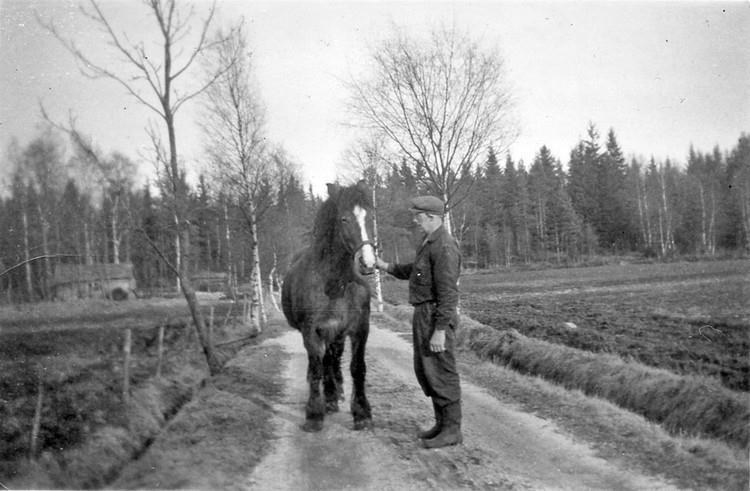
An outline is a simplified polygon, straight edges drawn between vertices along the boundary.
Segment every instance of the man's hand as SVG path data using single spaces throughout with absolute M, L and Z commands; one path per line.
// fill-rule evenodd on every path
M 441 352 L 445 350 L 445 331 L 441 330 L 435 329 L 431 337 L 430 342 L 430 347 L 431 351 L 437 353 Z
M 378 269 L 382 270 L 387 271 L 388 267 L 389 266 L 387 262 L 383 261 L 380 257 L 376 257 L 376 260 L 375 265 Z

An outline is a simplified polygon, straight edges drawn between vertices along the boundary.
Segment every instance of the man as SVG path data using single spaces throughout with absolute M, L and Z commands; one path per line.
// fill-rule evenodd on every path
M 461 422 L 460 382 L 454 355 L 455 331 L 458 326 L 458 280 L 461 262 L 460 252 L 457 242 L 443 226 L 444 202 L 433 196 L 421 196 L 410 200 L 414 223 L 424 234 L 424 239 L 418 248 L 414 262 L 407 264 L 390 264 L 377 257 L 376 266 L 397 278 L 409 280 L 409 301 L 414 307 L 412 324 L 415 374 L 425 395 L 431 398 L 435 415 L 435 426 L 418 434 L 426 448 L 437 448 L 462 443 Z

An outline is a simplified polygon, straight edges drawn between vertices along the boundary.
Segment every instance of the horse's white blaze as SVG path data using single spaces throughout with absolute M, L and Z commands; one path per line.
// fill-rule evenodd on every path
M 362 242 L 366 242 L 370 241 L 367 232 L 365 219 L 367 211 L 358 205 L 354 208 L 353 213 L 358 223 L 361 233 L 361 238 Z M 363 263 L 367 268 L 371 268 L 375 266 L 375 253 L 373 245 L 369 243 L 366 243 L 361 249 L 361 258 Z

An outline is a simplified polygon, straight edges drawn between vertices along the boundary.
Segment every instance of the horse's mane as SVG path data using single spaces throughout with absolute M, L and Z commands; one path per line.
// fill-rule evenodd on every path
M 372 202 L 370 194 L 365 185 L 361 183 L 345 187 L 334 185 L 329 186 L 329 197 L 322 205 L 315 218 L 313 230 L 313 246 L 319 253 L 330 255 L 337 255 L 345 252 L 336 229 L 340 226 L 341 210 L 351 210 L 357 205 L 368 210 L 372 210 Z

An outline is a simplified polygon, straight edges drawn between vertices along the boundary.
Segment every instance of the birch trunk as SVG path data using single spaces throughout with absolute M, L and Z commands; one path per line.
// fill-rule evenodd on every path
M 217 220 L 216 227 L 216 235 L 217 239 L 216 244 L 216 253 L 215 257 L 214 266 L 217 269 L 221 267 L 222 248 L 221 231 L 221 226 L 219 222 L 221 221 Z
M 47 217 L 42 208 L 41 203 L 39 203 L 37 207 L 41 226 L 42 249 L 44 256 L 43 262 L 44 268 L 44 275 L 41 283 L 42 291 L 42 298 L 49 298 L 48 283 L 52 275 L 51 268 L 49 242 L 49 230 L 50 226 Z
M 663 240 L 662 248 L 664 252 L 671 252 L 673 249 L 673 242 L 674 244 L 672 229 L 672 221 L 671 212 L 668 203 L 666 191 L 666 181 L 664 173 L 664 169 L 660 166 L 659 173 L 659 179 L 661 194 L 661 208 L 663 216 L 665 229 L 663 233 Z M 661 227 L 661 217 L 660 219 L 660 229 Z
M 708 231 L 707 244 L 708 248 L 707 251 L 711 256 L 715 256 L 716 246 L 716 233 L 715 226 L 717 210 L 715 193 L 713 187 L 710 191 L 709 198 L 710 206 L 707 231 Z
M 643 242 L 645 247 L 651 246 L 648 241 L 648 236 L 646 231 L 645 206 L 645 189 L 643 193 L 641 191 L 641 178 L 639 173 L 636 177 L 636 199 L 638 207 L 639 228 L 641 233 L 641 238 Z
M 508 226 L 504 226 L 503 239 L 505 247 L 505 266 L 510 268 L 512 260 L 513 234 L 512 229 Z
M 225 228 L 226 254 L 226 268 L 228 276 L 228 287 L 231 298 L 235 301 L 237 300 L 237 279 L 231 252 L 231 232 L 229 224 L 228 206 L 225 198 L 223 204 L 223 208 Z
M 181 239 L 179 219 L 175 213 L 174 220 L 176 228 L 175 239 L 175 266 L 178 271 L 182 272 L 182 252 L 181 250 L 183 245 Z M 178 274 L 176 278 L 176 287 L 177 291 L 182 290 L 181 279 L 181 274 Z
M 85 264 L 89 265 L 93 264 L 92 250 L 92 246 L 91 244 L 92 240 L 88 221 L 84 219 L 84 240 L 85 260 Z
M 24 265 L 26 284 L 27 292 L 29 300 L 33 300 L 33 288 L 31 264 L 30 258 L 29 237 L 28 214 L 26 209 L 24 206 L 22 213 L 24 247 L 24 251 L 25 267 Z
M 707 237 L 706 222 L 707 218 L 706 207 L 703 184 L 698 180 L 698 186 L 701 209 L 701 252 L 705 252 L 707 249 Z
M 648 195 L 644 195 L 644 206 L 646 222 L 647 239 L 647 243 L 649 247 L 653 247 L 654 243 L 654 233 L 652 219 L 652 212 L 649 203 Z
M 375 245 L 376 251 L 380 249 L 379 244 L 378 219 L 377 218 L 377 201 L 375 188 L 373 185 L 372 191 L 373 213 L 373 242 Z M 375 285 L 377 304 L 377 312 L 383 312 L 384 308 L 383 301 L 381 277 L 379 268 L 375 268 Z
M 274 309 L 277 312 L 281 311 L 276 300 L 275 293 L 276 276 L 277 266 L 277 255 L 274 251 L 273 258 L 273 264 L 268 276 L 269 288 L 269 296 Z
M 253 288 L 255 292 L 254 297 L 255 305 L 259 319 L 258 332 L 261 332 L 263 328 L 267 325 L 267 316 L 264 303 L 262 288 L 262 280 L 260 266 L 256 213 L 253 207 L 249 212 L 250 224 L 250 232 L 252 244 L 251 259 L 251 264 L 253 265 L 252 282 Z
M 117 210 L 119 207 L 119 196 L 116 196 L 113 205 L 111 219 L 112 249 L 113 259 L 113 264 L 120 264 L 120 244 L 121 240 L 118 231 L 118 227 Z
M 546 228 L 546 221 L 544 201 L 542 197 L 538 195 L 537 200 L 537 209 L 536 218 L 537 220 L 536 227 L 540 243 L 541 251 L 543 252 L 545 260 L 548 258 L 547 249 L 546 236 L 545 232 Z
M 659 240 L 661 256 L 665 256 L 667 251 L 665 243 L 663 217 L 663 212 L 661 208 L 658 208 L 658 212 Z
M 455 235 L 452 229 L 452 218 L 451 220 L 452 213 L 448 210 L 443 217 L 444 227 L 448 232 L 450 234 L 455 236 Z

